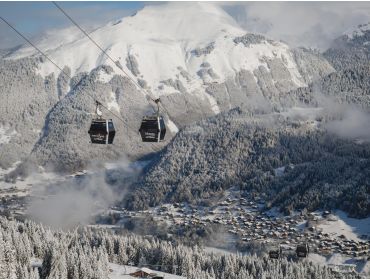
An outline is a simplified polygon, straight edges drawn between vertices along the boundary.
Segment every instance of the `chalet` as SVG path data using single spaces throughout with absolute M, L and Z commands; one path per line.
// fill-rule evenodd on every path
M 134 272 L 129 274 L 131 276 L 136 278 L 147 279 L 163 279 L 163 276 L 161 276 L 156 273 L 155 273 L 151 270 L 147 268 L 143 267 L 144 268 L 139 268 L 138 270 Z

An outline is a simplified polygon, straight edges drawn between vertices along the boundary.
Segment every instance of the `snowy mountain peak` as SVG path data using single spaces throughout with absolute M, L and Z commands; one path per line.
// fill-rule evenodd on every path
M 122 19 L 122 25 L 128 25 L 139 32 L 138 37 L 141 33 L 146 39 L 148 35 L 162 39 L 166 38 L 171 40 L 190 41 L 194 41 L 194 43 L 206 43 L 218 36 L 222 30 L 238 34 L 244 32 L 228 14 L 216 5 L 210 3 L 200 2 L 184 3 L 186 2 L 173 2 L 162 5 L 154 5 L 145 7 L 134 16 Z
M 235 21 L 224 11 L 218 6 L 210 3 L 198 2 L 189 3 L 174 2 L 166 4 L 147 6 L 130 17 L 125 17 L 119 20 L 115 20 L 95 30 L 90 33 L 93 38 L 97 40 L 100 45 L 111 46 L 118 43 L 131 44 L 144 41 L 161 42 L 165 44 L 175 41 L 182 42 L 188 46 L 198 45 L 211 42 L 223 33 L 227 32 L 236 35 L 241 35 L 246 32 L 237 25 Z M 76 27 L 72 26 L 64 29 L 47 31 L 36 43 L 45 50 L 49 50 L 66 47 L 69 44 L 74 44 L 83 39 L 79 44 L 88 40 Z M 12 58 L 18 58 L 32 55 L 38 53 L 32 48 L 25 43 L 24 47 L 13 54 Z
M 199 3 L 171 3 L 160 5 L 153 5 L 144 8 L 133 16 L 124 18 L 119 21 L 114 21 L 90 33 L 94 40 L 114 58 L 120 61 L 121 65 L 125 66 L 130 65 L 126 70 L 143 79 L 152 89 L 157 88 L 162 80 L 174 79 L 179 73 L 179 67 L 188 72 L 191 79 L 199 78 L 197 72 L 201 70 L 199 66 L 205 61 L 211 64 L 213 71 L 221 80 L 242 68 L 248 68 L 253 70 L 261 64 L 259 61 L 261 57 L 273 57 L 284 53 L 289 62 L 290 55 L 286 53 L 288 47 L 280 43 L 271 44 L 266 41 L 257 42 L 261 46 L 245 48 L 242 43 L 236 45 L 233 39 L 244 35 L 246 31 L 239 27 L 231 17 L 217 5 L 201 2 Z M 57 33 L 50 33 L 35 44 L 45 51 L 61 66 L 68 65 L 71 69 L 72 74 L 84 71 L 88 71 L 102 64 L 111 65 L 118 74 L 118 70 L 108 58 L 74 27 L 70 27 Z M 27 45 L 11 54 L 9 58 L 18 58 L 37 54 L 35 50 Z M 40 66 L 39 74 L 45 76 L 53 72 L 59 72 L 54 65 L 47 62 Z M 135 70 L 129 69 L 132 65 L 139 67 Z
M 293 51 L 286 44 L 268 39 L 260 35 L 248 33 L 242 28 L 218 5 L 204 2 L 172 3 L 147 6 L 132 16 L 113 21 L 91 32 L 90 36 L 134 79 L 144 88 L 157 96 L 190 93 L 210 104 L 214 113 L 220 112 L 214 95 L 208 93 L 207 88 L 210 84 L 220 84 L 239 75 L 240 71 L 244 71 L 250 80 L 248 83 L 250 87 L 273 87 L 278 91 L 289 90 L 306 85 L 307 79 L 302 76 Z M 82 72 L 88 72 L 103 64 L 111 66 L 114 74 L 123 74 L 118 67 L 74 26 L 57 32 L 50 32 L 35 44 L 43 50 L 61 67 L 69 66 L 72 75 Z M 44 77 L 54 72 L 58 75 L 60 71 L 51 62 L 45 61 L 39 64 L 38 73 Z M 33 49 L 26 45 L 8 56 L 7 59 L 15 59 L 39 54 Z M 268 89 L 270 95 L 275 90 Z

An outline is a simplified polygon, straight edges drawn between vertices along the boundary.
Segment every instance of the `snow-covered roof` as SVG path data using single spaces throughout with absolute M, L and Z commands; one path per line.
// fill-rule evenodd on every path
M 144 268 L 139 268 L 135 266 L 121 265 L 116 264 L 112 263 L 109 263 L 110 272 L 109 277 L 111 279 L 138 279 L 130 275 L 131 274 L 140 271 L 142 271 L 149 274 L 156 274 L 161 276 L 165 278 L 166 279 L 184 279 L 184 277 L 173 274 L 165 273 L 160 271 L 152 270 L 148 268 L 142 267 Z
M 156 273 L 150 269 L 145 267 L 143 267 L 139 268 L 136 272 L 141 271 L 146 273 L 149 274 Z

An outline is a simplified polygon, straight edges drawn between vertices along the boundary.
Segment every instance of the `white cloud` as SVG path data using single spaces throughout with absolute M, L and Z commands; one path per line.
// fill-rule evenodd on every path
M 101 169 L 101 163 L 97 162 L 88 168 L 89 173 L 82 177 L 72 178 L 59 182 L 52 181 L 48 184 L 33 185 L 32 189 L 31 198 L 27 213 L 32 219 L 57 228 L 71 228 L 78 224 L 87 224 L 93 221 L 96 215 L 103 212 L 116 203 L 120 202 L 126 194 L 130 184 L 136 181 L 144 165 L 140 165 L 139 162 L 133 163 L 129 162 L 126 158 L 122 158 L 118 161 L 110 164 L 110 168 L 105 169 Z M 38 173 L 34 173 L 29 178 L 38 177 Z
M 340 137 L 350 139 L 354 139 L 368 142 L 370 139 L 370 114 L 360 109 L 355 107 L 347 106 L 341 116 L 341 120 L 335 120 L 327 124 L 326 127 L 328 131 L 337 135 Z
M 291 46 L 303 46 L 317 48 L 324 50 L 331 45 L 332 40 L 344 33 L 346 31 L 353 28 L 359 24 L 370 22 L 370 2 L 255 2 L 235 3 L 223 3 L 221 4 L 236 20 L 245 29 L 250 32 L 262 33 L 271 38 L 288 42 Z

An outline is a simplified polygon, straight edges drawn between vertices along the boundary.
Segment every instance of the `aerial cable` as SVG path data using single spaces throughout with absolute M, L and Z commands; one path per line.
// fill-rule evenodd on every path
M 63 8 L 54 1 L 51 2 L 71 21 L 88 39 L 100 50 L 118 67 L 125 75 L 126 76 L 131 80 L 138 89 L 140 91 L 147 97 L 149 97 L 151 101 L 156 103 L 159 104 L 155 101 L 159 98 L 153 98 L 151 93 L 150 93 L 143 88 L 125 71 L 117 59 L 116 62 L 103 48 L 99 46 L 99 45 L 82 27 L 70 16 L 68 14 Z M 165 107 L 161 104 L 161 107 L 164 109 L 168 116 L 170 116 L 168 112 Z
M 43 56 L 48 60 L 56 67 L 65 75 L 71 79 L 72 79 L 71 75 L 68 74 L 44 52 L 41 50 L 26 37 L 11 24 L 6 20 L 2 17 L 0 15 L 0 19 L 4 22 L 20 36 L 34 48 Z M 98 101 L 101 107 L 108 111 L 109 112 L 118 119 L 124 123 L 127 127 L 136 132 L 138 130 L 134 128 L 129 125 L 123 118 L 112 111 L 107 107 L 100 102 Z M 95 97 L 87 92 L 84 92 L 96 102 L 97 100 Z
M 42 51 L 35 45 L 26 37 L 14 27 L 7 21 L 2 17 L 0 15 L 1 20 L 3 21 L 12 29 L 21 37 L 26 41 L 39 52 L 46 58 L 55 66 L 65 74 L 68 76 L 69 76 L 68 74 L 64 72 L 62 68 L 61 68 L 53 61 Z

